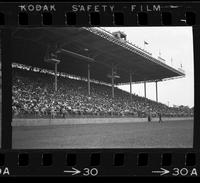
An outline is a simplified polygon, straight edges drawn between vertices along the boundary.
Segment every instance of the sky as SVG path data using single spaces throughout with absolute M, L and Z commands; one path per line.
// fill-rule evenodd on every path
M 159 82 L 158 83 L 158 101 L 167 105 L 171 106 L 176 105 L 180 106 L 181 105 L 192 107 L 194 106 L 194 71 L 193 44 L 193 40 L 192 27 L 102 27 L 111 32 L 120 31 L 124 32 L 127 36 L 127 40 L 140 47 L 145 49 L 152 54 L 152 56 L 157 58 L 159 55 L 166 60 L 166 64 L 178 69 L 182 63 L 182 68 L 185 72 L 186 76 L 183 78 Z M 156 100 L 156 86 L 154 82 L 146 84 L 146 95 L 148 99 Z M 140 96 L 144 96 L 144 84 L 132 84 L 132 92 Z M 124 90 L 130 91 L 130 85 L 124 85 L 118 87 Z M 148 43 L 148 45 L 144 45 L 144 41 Z

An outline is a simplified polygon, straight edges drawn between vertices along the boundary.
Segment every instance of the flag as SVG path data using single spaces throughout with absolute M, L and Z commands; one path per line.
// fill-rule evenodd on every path
M 144 40 L 144 44 L 148 45 L 149 43 L 145 41 Z

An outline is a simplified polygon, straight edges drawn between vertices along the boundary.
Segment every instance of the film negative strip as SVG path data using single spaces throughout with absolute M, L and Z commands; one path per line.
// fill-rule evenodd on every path
M 0 105 L 1 112 L 0 135 L 0 176 L 65 176 L 74 177 L 129 176 L 196 177 L 200 175 L 200 138 L 199 134 L 200 128 L 199 122 L 200 80 L 199 67 L 200 53 L 200 2 L 152 2 L 93 2 L 27 3 L 23 2 L 9 3 L 0 3 L 0 66 L 1 70 Z

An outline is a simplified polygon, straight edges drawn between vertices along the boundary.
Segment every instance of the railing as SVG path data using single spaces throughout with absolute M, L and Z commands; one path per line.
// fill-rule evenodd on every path
M 57 115 L 53 117 L 51 115 L 47 115 L 29 114 L 23 114 L 15 115 L 13 114 L 12 118 L 15 119 L 59 119 L 82 118 L 141 118 L 148 117 L 148 115 L 146 114 L 127 114 L 123 115 L 119 114 L 118 115 L 114 114 L 89 114 L 91 115 L 86 114 L 74 115 L 76 114 L 61 115 Z M 163 112 L 162 117 L 193 117 L 193 114 L 189 113 L 185 114 L 177 113 L 169 114 L 171 113 L 164 113 Z M 151 117 L 157 117 L 157 114 L 151 114 Z
M 151 56 L 153 55 L 149 52 L 141 48 L 130 42 L 126 40 L 122 40 L 118 39 L 110 32 L 102 28 L 96 28 L 90 27 L 92 28 L 84 27 L 84 29 L 85 29 L 104 38 L 112 42 L 119 44 L 119 45 L 127 48 L 132 50 L 133 48 L 138 51 L 144 54 L 146 54 L 150 56 Z
M 55 75 L 55 72 L 51 70 L 44 69 L 36 67 L 28 66 L 23 64 L 17 63 L 12 63 L 12 68 L 15 68 L 29 71 L 42 73 L 43 74 Z M 57 75 L 58 76 L 65 78 L 73 79 L 76 80 L 87 81 L 87 78 L 85 77 L 83 77 L 75 75 L 69 74 L 62 72 L 58 72 Z M 91 83 L 101 84 L 102 85 L 111 86 L 111 84 L 109 83 L 105 83 L 107 82 L 99 81 L 94 79 L 90 79 Z

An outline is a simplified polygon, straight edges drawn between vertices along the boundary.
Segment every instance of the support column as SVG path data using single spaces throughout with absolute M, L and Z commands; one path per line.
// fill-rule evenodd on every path
M 114 69 L 112 65 L 112 98 L 114 98 Z
M 146 99 L 146 81 L 144 81 L 144 96 Z
M 90 97 L 90 64 L 88 64 L 88 94 Z
M 159 81 L 156 81 L 156 102 L 158 102 L 158 93 L 157 82 Z
M 130 97 L 132 103 L 132 73 L 130 71 Z
M 57 63 L 55 63 L 55 91 L 57 91 Z

